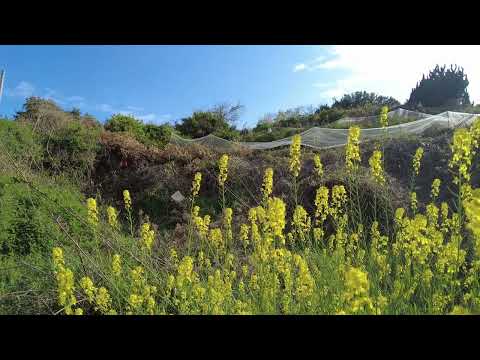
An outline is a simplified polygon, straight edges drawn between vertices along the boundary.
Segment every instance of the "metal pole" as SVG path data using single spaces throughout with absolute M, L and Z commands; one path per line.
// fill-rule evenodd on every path
M 5 75 L 5 70 L 2 70 L 0 74 L 0 104 L 1 102 L 3 90 L 3 87 Z

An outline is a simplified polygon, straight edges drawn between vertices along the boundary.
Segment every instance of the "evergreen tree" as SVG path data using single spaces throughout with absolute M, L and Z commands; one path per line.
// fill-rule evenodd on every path
M 453 106 L 458 105 L 470 105 L 470 100 L 467 88 L 469 83 L 467 75 L 464 72 L 463 68 L 451 65 L 448 70 L 445 66 L 441 67 L 438 64 L 434 69 L 430 71 L 426 78 L 424 74 L 421 80 L 412 91 L 409 99 L 406 105 L 417 107 L 421 104 L 427 107 L 433 107 L 449 105 Z

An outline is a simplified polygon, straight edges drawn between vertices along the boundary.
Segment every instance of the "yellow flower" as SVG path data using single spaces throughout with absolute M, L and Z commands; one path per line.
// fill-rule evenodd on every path
M 345 285 L 346 289 L 344 295 L 344 299 L 346 300 L 348 312 L 354 313 L 361 312 L 370 312 L 373 308 L 373 303 L 369 296 L 369 283 L 367 273 L 358 268 L 350 267 L 345 273 Z
M 451 145 L 452 157 L 449 163 L 449 168 L 458 168 L 458 175 L 455 175 L 454 179 L 454 183 L 457 184 L 461 181 L 464 182 L 470 182 L 470 173 L 469 173 L 473 155 L 472 149 L 473 143 L 473 139 L 471 134 L 466 128 L 456 129 L 453 136 L 453 141 Z
M 108 222 L 109 224 L 112 228 L 117 229 L 119 228 L 117 217 L 116 209 L 110 206 L 107 208 L 107 212 Z
M 141 227 L 141 239 L 142 247 L 150 251 L 152 247 L 155 238 L 155 234 L 153 229 L 150 228 L 150 224 L 148 223 L 143 223 Z
M 55 247 L 52 251 L 52 255 L 54 267 L 54 271 L 56 276 L 58 290 L 57 291 L 59 304 L 63 307 L 66 315 L 71 315 L 75 312 L 71 307 L 77 303 L 76 298 L 74 294 L 75 287 L 74 286 L 74 277 L 73 272 L 69 269 L 65 267 L 63 256 L 63 252 L 61 248 Z
M 292 224 L 294 228 L 294 232 L 297 236 L 297 238 L 303 242 L 305 241 L 311 227 L 311 221 L 309 216 L 305 209 L 301 205 L 297 205 L 294 211 Z
M 90 277 L 86 276 L 87 277 L 83 277 L 80 281 L 80 285 L 82 289 L 85 293 L 89 302 L 92 303 L 94 302 L 95 296 L 97 290 L 93 282 Z
M 323 163 L 322 165 L 321 159 L 319 154 L 315 154 L 313 159 L 314 161 L 314 168 L 316 175 L 320 178 L 322 178 L 324 172 L 323 167 Z
M 471 230 L 475 238 L 477 255 L 480 257 L 480 189 L 475 189 L 472 193 L 472 198 L 468 201 L 464 201 L 465 212 L 467 217 L 468 221 L 467 227 Z
M 370 172 L 372 176 L 378 184 L 382 185 L 385 183 L 385 179 L 383 170 L 382 161 L 382 152 L 377 150 L 375 150 L 369 160 L 370 170 Z
M 380 119 L 380 123 L 382 128 L 387 127 L 388 125 L 388 106 L 384 106 L 381 108 Z
M 413 211 L 414 215 L 417 211 L 418 203 L 417 199 L 417 195 L 416 192 L 411 192 L 410 197 L 412 213 Z
M 121 267 L 121 258 L 119 254 L 115 254 L 113 255 L 112 264 L 112 272 L 115 276 L 119 276 L 121 273 L 122 268 Z
M 441 181 L 441 180 L 437 178 L 433 180 L 431 188 L 431 196 L 432 200 L 434 200 L 438 197 L 440 189 Z
M 346 148 L 346 167 L 348 172 L 354 171 L 358 168 L 358 164 L 361 160 L 360 155 L 359 145 L 360 131 L 360 127 L 351 127 L 349 130 L 347 143 Z
M 209 240 L 214 247 L 214 248 L 218 249 L 223 248 L 223 238 L 221 230 L 217 228 L 213 228 L 215 229 L 210 229 L 209 236 L 208 235 Z
M 301 136 L 297 134 L 292 137 L 292 140 L 290 148 L 290 158 L 289 167 L 290 171 L 295 178 L 299 175 L 301 167 Z
M 219 174 L 218 178 L 219 184 L 222 188 L 223 187 L 227 179 L 228 171 L 228 162 L 229 158 L 227 154 L 223 154 L 220 159 L 218 164 L 219 170 Z
M 57 269 L 61 268 L 65 266 L 63 255 L 63 251 L 62 249 L 58 247 L 54 247 L 52 250 L 52 256 L 55 269 Z
M 317 225 L 322 225 L 326 219 L 328 215 L 329 211 L 329 206 L 328 202 L 329 198 L 329 190 L 326 186 L 322 186 L 317 189 L 314 203 L 316 208 L 315 215 Z
M 268 203 L 267 214 L 269 227 L 270 227 L 273 233 L 273 236 L 277 237 L 282 244 L 284 241 L 283 231 L 286 224 L 285 218 L 286 214 L 286 206 L 284 202 L 280 199 L 276 197 L 268 199 Z
M 335 220 L 337 221 L 339 215 L 343 214 L 345 204 L 347 200 L 346 190 L 345 189 L 343 185 L 335 185 L 332 189 L 332 191 L 330 213 Z
M 296 287 L 295 291 L 296 295 L 300 301 L 304 301 L 308 299 L 313 295 L 315 284 L 315 282 L 310 272 L 307 264 L 305 260 L 299 255 L 295 254 L 293 258 L 295 265 L 297 266 L 298 272 L 296 280 Z
M 232 239 L 233 239 L 232 228 L 232 222 L 233 210 L 230 208 L 225 208 L 224 216 L 225 236 L 227 243 L 231 243 Z
M 98 216 L 97 205 L 96 200 L 92 198 L 88 198 L 87 201 L 87 210 L 88 222 L 94 226 L 98 224 Z
M 123 193 L 125 208 L 128 212 L 131 208 L 132 203 L 129 191 L 128 190 L 124 190 Z
M 249 226 L 246 224 L 242 224 L 240 228 L 240 239 L 244 248 L 245 248 L 248 246 L 249 242 L 248 235 L 249 237 Z
M 112 314 L 111 310 L 112 303 L 110 295 L 105 287 L 100 287 L 97 292 L 95 300 L 95 305 L 96 303 L 95 309 L 103 314 Z
M 199 172 L 197 172 L 192 183 L 192 188 L 191 193 L 192 191 L 192 197 L 194 197 L 198 195 L 200 188 L 202 178 L 202 174 Z
M 480 145 L 480 117 L 477 117 L 470 128 L 470 132 L 472 139 L 472 146 L 474 150 L 478 149 L 478 148 Z
M 267 168 L 265 172 L 264 178 L 263 180 L 262 189 L 263 201 L 266 203 L 272 192 L 273 188 L 273 169 L 271 168 Z
M 413 159 L 412 165 L 414 172 L 415 176 L 418 176 L 420 167 L 421 165 L 421 160 L 423 156 L 424 152 L 424 149 L 421 147 L 417 148 L 417 149 Z

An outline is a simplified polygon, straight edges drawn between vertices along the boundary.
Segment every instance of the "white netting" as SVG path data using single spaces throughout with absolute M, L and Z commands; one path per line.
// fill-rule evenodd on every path
M 413 111 L 408 110 L 400 108 L 394 110 L 387 113 L 388 118 L 398 117 L 403 118 L 408 118 L 412 120 L 416 120 L 432 116 L 432 115 L 424 113 Z M 374 116 L 356 117 L 345 117 L 340 119 L 332 124 L 345 125 L 356 124 L 364 122 L 373 122 L 371 121 L 378 122 L 379 120 L 379 115 L 372 115 Z
M 391 113 L 396 112 L 397 116 L 416 116 L 419 120 L 383 128 L 377 128 L 361 129 L 360 141 L 370 140 L 387 135 L 390 137 L 406 134 L 421 134 L 426 130 L 433 126 L 446 128 L 453 128 L 471 125 L 480 114 L 475 114 L 452 112 L 448 111 L 437 115 L 431 115 L 409 111 L 402 109 L 398 109 Z M 174 134 L 171 138 L 171 142 L 179 145 L 200 144 L 213 147 L 219 150 L 231 150 L 240 147 L 244 147 L 257 150 L 265 150 L 290 145 L 292 137 L 269 142 L 236 142 L 223 139 L 211 134 L 201 138 L 195 139 L 186 139 Z M 301 133 L 302 145 L 318 149 L 322 149 L 341 146 L 346 144 L 348 136 L 348 129 L 337 129 L 313 127 Z

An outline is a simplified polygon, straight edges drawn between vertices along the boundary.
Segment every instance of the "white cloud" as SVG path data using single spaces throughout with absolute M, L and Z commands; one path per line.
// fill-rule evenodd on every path
M 295 72 L 301 71 L 306 69 L 308 67 L 304 64 L 303 63 L 295 65 L 294 69 L 292 70 Z
M 295 65 L 293 69 L 293 72 L 297 72 L 306 70 L 310 71 L 315 70 L 319 68 L 319 66 L 325 58 L 324 56 L 320 56 L 322 57 L 318 57 L 312 61 L 311 61 L 307 63 L 300 63 Z
M 35 93 L 35 89 L 34 85 L 26 81 L 22 81 L 13 89 L 6 89 L 5 93 L 7 96 L 16 97 L 21 97 L 26 98 L 31 96 Z
M 335 85 L 320 94 L 325 97 L 338 96 L 355 91 L 363 90 L 376 92 L 383 95 L 392 96 L 402 102 L 408 98 L 411 90 L 422 77 L 437 64 L 444 65 L 456 64 L 464 68 L 470 82 L 468 89 L 472 101 L 480 102 L 480 70 L 478 63 L 480 56 L 480 46 L 465 46 L 455 45 L 449 46 L 421 45 L 386 45 L 366 46 L 362 45 L 346 46 L 341 45 L 330 47 L 328 58 L 315 65 L 315 69 L 330 71 L 336 71 L 343 70 L 342 75 L 339 75 Z

